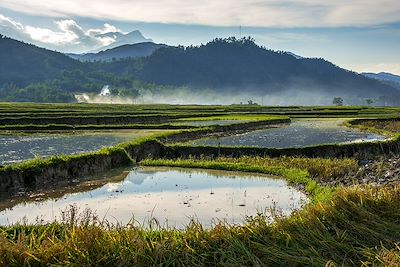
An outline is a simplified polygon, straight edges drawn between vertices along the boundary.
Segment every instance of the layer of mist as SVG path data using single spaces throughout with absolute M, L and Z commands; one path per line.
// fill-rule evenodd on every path
M 211 90 L 198 90 L 180 89 L 178 90 L 168 91 L 153 93 L 155 92 L 144 92 L 137 101 L 138 103 L 151 104 L 163 103 L 164 104 L 193 104 L 220 105 L 243 104 L 255 104 L 267 106 L 313 105 L 332 105 L 333 97 L 341 97 L 345 105 L 365 105 L 366 103 L 364 98 L 351 95 L 338 95 L 330 93 L 324 93 L 312 91 L 301 91 L 293 89 L 282 92 L 275 92 L 266 94 L 255 92 L 234 92 L 230 93 L 225 90 L 221 93 Z M 375 100 L 374 103 L 377 104 L 386 105 L 381 101 Z
M 233 104 L 254 105 L 274 106 L 309 105 L 332 105 L 333 98 L 338 97 L 343 98 L 343 105 L 366 105 L 366 100 L 368 96 L 363 97 L 352 94 L 344 94 L 338 95 L 337 93 L 325 92 L 320 92 L 323 90 L 313 89 L 306 90 L 297 88 L 289 89 L 282 91 L 275 91 L 263 94 L 267 90 L 245 90 L 241 91 L 225 89 L 220 92 L 216 90 L 206 89 L 192 89 L 185 87 L 171 89 L 151 90 L 139 90 L 139 97 L 134 97 L 113 95 L 111 88 L 107 85 L 102 88 L 98 94 L 89 93 L 77 94 L 75 97 L 78 103 L 127 104 L 179 104 L 216 105 L 229 105 Z M 390 105 L 390 98 L 371 99 L 374 105 Z

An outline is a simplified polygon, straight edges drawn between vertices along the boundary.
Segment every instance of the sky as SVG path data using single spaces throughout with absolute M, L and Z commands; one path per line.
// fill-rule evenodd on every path
M 79 53 L 94 50 L 111 44 L 117 40 L 111 35 L 101 35 L 105 33 L 126 33 L 138 29 L 146 38 L 150 38 L 156 42 L 172 45 L 198 45 L 209 41 L 217 37 L 242 36 L 252 36 L 258 44 L 271 49 L 287 51 L 306 57 L 322 57 L 341 67 L 360 72 L 390 72 L 400 76 L 400 1 L 396 0 L 268 0 L 196 0 L 84 0 L 0 0 L 0 33 L 21 40 L 58 51 Z

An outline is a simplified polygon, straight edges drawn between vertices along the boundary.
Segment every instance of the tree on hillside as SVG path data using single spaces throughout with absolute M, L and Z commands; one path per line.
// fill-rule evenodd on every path
M 120 90 L 116 88 L 111 88 L 110 90 L 110 94 L 113 96 L 118 96 L 120 94 Z
M 332 103 L 337 106 L 343 106 L 343 99 L 340 97 L 334 97 Z
M 365 101 L 369 107 L 374 101 L 371 99 L 366 99 Z
M 129 89 L 121 89 L 120 92 L 120 96 L 125 97 L 138 98 L 140 95 L 139 91 L 137 89 L 131 88 Z

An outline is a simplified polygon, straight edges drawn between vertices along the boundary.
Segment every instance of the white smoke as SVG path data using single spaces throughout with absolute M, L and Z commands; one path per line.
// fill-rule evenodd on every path
M 131 97 L 125 97 L 117 95 L 113 95 L 111 94 L 111 90 L 109 85 L 104 85 L 99 94 L 87 93 L 78 94 L 74 95 L 75 98 L 78 103 L 86 103 L 107 104 L 136 104 L 137 100 Z
M 109 88 L 109 85 L 105 85 L 101 90 L 99 94 L 99 96 L 111 96 L 111 92 Z

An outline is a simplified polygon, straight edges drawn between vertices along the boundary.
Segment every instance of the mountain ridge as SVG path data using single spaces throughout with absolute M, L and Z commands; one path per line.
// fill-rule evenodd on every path
M 369 78 L 375 79 L 389 84 L 396 87 L 400 90 L 400 75 L 396 75 L 391 73 L 385 72 L 374 73 L 368 72 L 363 72 L 361 74 Z
M 85 62 L 86 61 L 108 61 L 117 60 L 125 58 L 135 58 L 147 56 L 151 55 L 154 51 L 162 47 L 168 46 L 164 44 L 158 44 L 150 42 L 142 42 L 144 43 L 126 44 L 109 49 L 102 50 L 96 53 L 89 53 L 77 54 L 67 53 L 67 55 L 74 59 Z
M 40 47 L 13 39 L 0 34 L 0 86 L 5 83 L 14 84 L 18 86 L 23 86 L 33 82 L 37 82 L 51 78 L 58 78 L 63 70 L 83 69 L 83 64 L 59 52 Z
M 49 50 L 1 36 L 0 43 L 0 99 L 18 101 L 23 96 L 24 101 L 55 101 L 49 94 L 63 94 L 72 102 L 73 93 L 98 92 L 105 84 L 125 91 L 152 90 L 160 92 L 165 88 L 179 88 L 194 92 L 208 91 L 222 98 L 228 95 L 243 94 L 259 96 L 274 96 L 278 95 L 282 98 L 293 98 L 295 94 L 300 98 L 307 98 L 311 104 L 313 99 L 322 99 L 325 104 L 331 103 L 333 97 L 344 97 L 349 104 L 362 104 L 366 98 L 376 99 L 386 97 L 383 103 L 400 104 L 399 92 L 395 87 L 341 68 L 322 58 L 296 58 L 285 52 L 269 50 L 257 45 L 252 38 L 235 39 L 237 38 L 216 39 L 202 46 L 176 47 L 167 46 L 158 48 L 149 56 L 137 58 L 126 58 L 109 62 L 92 62 L 82 63 L 58 52 Z M 46 90 L 46 96 L 36 96 Z
M 107 37 L 111 38 L 115 40 L 116 41 L 106 46 L 101 47 L 90 51 L 87 53 L 98 53 L 98 52 L 118 47 L 123 45 L 140 43 L 147 42 L 153 42 L 153 40 L 149 38 L 145 38 L 142 33 L 138 30 L 135 30 L 127 33 L 117 32 L 110 32 L 101 34 L 97 34 L 96 37 L 98 37 L 102 38 Z
M 174 86 L 185 86 L 195 88 L 207 88 L 222 91 L 241 91 L 245 90 L 267 94 L 279 91 L 288 91 L 288 89 L 321 92 L 329 94 L 347 94 L 351 92 L 356 97 L 374 97 L 378 91 L 385 94 L 395 93 L 395 88 L 367 78 L 360 74 L 343 69 L 324 59 L 318 58 L 296 58 L 285 52 L 281 52 L 265 49 L 255 44 L 254 40 L 230 38 L 227 39 L 216 39 L 204 45 L 196 47 L 170 47 L 158 49 L 150 56 L 136 61 L 139 68 L 132 69 L 130 61 L 122 61 L 111 63 L 118 72 L 133 75 L 146 82 Z

